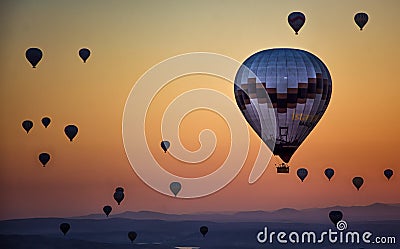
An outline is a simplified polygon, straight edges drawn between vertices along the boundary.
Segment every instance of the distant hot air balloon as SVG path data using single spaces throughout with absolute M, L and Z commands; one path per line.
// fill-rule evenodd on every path
M 78 127 L 74 125 L 67 125 L 64 129 L 64 131 L 66 135 L 70 140 L 72 142 L 74 137 L 77 135 L 78 131 Z
M 33 126 L 33 122 L 30 120 L 26 120 L 22 122 L 22 126 L 27 133 L 28 134 L 30 130 L 31 130 Z
M 45 128 L 47 128 L 51 122 L 51 119 L 48 117 L 43 117 L 41 120 L 42 123 Z
M 361 177 L 354 177 L 352 180 L 353 185 L 358 189 L 356 190 L 359 190 L 363 184 L 364 183 L 364 179 Z
M 103 211 L 106 215 L 108 217 L 112 210 L 112 207 L 108 205 L 107 205 L 103 207 Z
M 41 60 L 43 55 L 42 51 L 38 48 L 29 48 L 28 50 L 27 48 L 25 55 L 27 60 L 29 61 L 33 68 L 36 68 L 36 66 L 40 61 Z
M 200 229 L 200 231 L 203 236 L 204 238 L 208 232 L 208 227 L 206 226 L 201 226 Z
M 131 241 L 133 244 L 133 242 L 136 238 L 137 237 L 137 233 L 133 231 L 131 231 L 128 233 L 128 237 Z
M 393 170 L 389 169 L 385 169 L 387 170 L 384 170 L 384 174 L 387 179 L 390 180 L 390 179 L 393 175 Z
M 162 141 L 161 144 L 161 148 L 164 150 L 165 154 L 170 146 L 170 142 L 168 141 Z
M 300 179 L 302 182 L 303 182 L 305 178 L 306 178 L 308 174 L 308 170 L 304 168 L 299 168 L 297 171 L 297 175 Z
M 325 174 L 329 181 L 330 181 L 334 174 L 334 170 L 331 168 L 327 168 L 324 173 L 325 173 Z
M 60 225 L 60 229 L 64 235 L 65 236 L 69 230 L 70 228 L 70 224 L 68 223 L 63 223 L 61 224 Z
M 118 204 L 119 206 L 120 204 L 124 198 L 124 192 L 120 191 L 116 191 L 113 195 L 113 196 L 115 200 Z
M 329 213 L 329 217 L 333 224 L 336 226 L 338 222 L 342 220 L 343 216 L 343 213 L 340 211 L 332 211 Z
M 86 61 L 89 57 L 91 53 L 89 49 L 85 48 L 83 48 L 79 50 L 79 55 L 81 59 L 82 59 L 85 64 L 86 62 Z
M 117 187 L 115 190 L 115 192 L 120 192 L 118 191 L 123 192 L 124 192 L 124 188 L 122 187 Z
M 366 24 L 367 23 L 369 18 L 367 14 L 365 13 L 358 13 L 354 16 L 354 20 L 356 24 L 357 24 L 361 31 L 362 29 L 363 31 L 363 28 Z
M 327 68 L 320 59 L 307 51 L 285 48 L 277 48 L 258 52 L 247 58 L 236 75 L 234 88 L 236 103 L 249 124 L 268 147 L 286 163 L 290 161 L 291 157 L 317 124 L 327 108 L 331 98 L 332 86 L 331 77 Z M 265 127 L 276 127 L 275 131 L 261 128 Z
M 41 153 L 39 156 L 39 160 L 42 164 L 44 168 L 45 166 L 49 161 L 50 159 L 50 155 L 47 153 Z
M 170 185 L 170 189 L 172 193 L 173 193 L 176 197 L 178 193 L 179 193 L 181 189 L 181 183 L 177 182 L 172 182 Z
M 300 12 L 293 12 L 289 14 L 288 18 L 288 22 L 289 24 L 295 32 L 296 35 L 298 35 L 298 32 L 304 24 L 306 19 L 304 14 Z

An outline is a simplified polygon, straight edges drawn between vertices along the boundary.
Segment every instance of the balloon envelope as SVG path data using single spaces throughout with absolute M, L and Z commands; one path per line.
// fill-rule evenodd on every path
M 112 207 L 108 205 L 107 205 L 103 207 L 103 211 L 106 215 L 108 218 L 108 216 L 111 212 L 112 211 Z
M 293 12 L 289 14 L 288 18 L 288 22 L 289 24 L 295 32 L 296 36 L 298 33 L 298 32 L 304 24 L 306 19 L 304 14 L 300 12 Z
M 205 236 L 208 232 L 208 227 L 206 226 L 201 226 L 200 229 L 200 231 L 203 236 L 204 238 Z
M 308 170 L 304 168 L 299 168 L 297 171 L 297 175 L 301 180 L 303 182 L 305 178 L 306 178 L 308 174 Z
M 70 224 L 68 223 L 64 223 L 60 224 L 60 229 L 65 236 L 66 234 L 69 230 L 70 228 Z
M 325 174 L 329 181 L 330 181 L 334 174 L 334 170 L 330 168 L 327 168 L 324 173 L 325 173 Z
M 84 64 L 89 57 L 91 53 L 89 49 L 85 48 L 83 48 L 79 50 L 79 54 L 80 58 L 83 60 Z
M 115 192 L 120 192 L 118 191 L 123 192 L 124 192 L 124 188 L 122 187 L 117 187 L 115 190 Z
M 170 189 L 172 193 L 173 193 L 176 197 L 178 193 L 179 193 L 181 189 L 181 184 L 178 182 L 172 182 L 170 185 Z
M 131 231 L 128 233 L 128 237 L 131 241 L 132 242 L 136 239 L 137 235 L 137 233 L 133 231 Z
M 162 141 L 161 143 L 161 147 L 164 151 L 166 154 L 166 152 L 170 146 L 170 142 L 168 141 Z
M 118 204 L 119 206 L 120 204 L 124 198 L 124 193 L 121 191 L 116 191 L 113 196 L 115 200 Z
M 285 48 L 262 50 L 246 59 L 236 75 L 234 91 L 237 104 L 247 121 L 268 147 L 285 162 L 288 163 L 294 153 L 318 123 L 327 108 L 330 101 L 332 86 L 331 77 L 327 68 L 321 60 L 311 53 L 302 50 Z M 263 127 L 271 127 L 271 118 L 276 124 L 276 129 L 272 135 L 268 134 L 269 130 Z M 272 136 L 276 136 L 275 141 Z
M 384 172 L 385 177 L 389 180 L 390 180 L 390 179 L 393 175 L 393 170 L 389 169 L 386 169 Z
M 25 55 L 27 60 L 29 61 L 33 68 L 36 68 L 36 66 L 40 61 L 41 60 L 43 55 L 42 51 L 38 48 L 29 48 L 28 50 L 27 48 Z
M 362 29 L 363 31 L 363 28 L 366 24 L 367 23 L 369 18 L 367 14 L 365 13 L 358 13 L 354 16 L 354 20 L 356 24 L 357 24 L 361 31 Z
M 42 164 L 44 168 L 45 166 L 49 161 L 50 159 L 50 155 L 47 153 L 41 153 L 39 156 L 39 160 Z
M 332 211 L 329 213 L 329 217 L 333 224 L 336 226 L 338 222 L 342 220 L 343 216 L 343 213 L 340 211 Z
M 74 125 L 67 125 L 64 129 L 64 131 L 66 135 L 70 140 L 72 142 L 74 137 L 76 136 L 78 132 L 78 128 Z
M 51 119 L 48 117 L 43 117 L 41 120 L 42 123 L 45 128 L 47 128 L 51 122 Z
M 363 178 L 361 177 L 354 177 L 352 180 L 353 185 L 358 189 L 356 190 L 359 190 L 363 184 L 364 182 Z
M 27 133 L 30 133 L 28 132 L 32 129 L 33 125 L 33 122 L 30 120 L 26 120 L 22 122 L 22 126 Z

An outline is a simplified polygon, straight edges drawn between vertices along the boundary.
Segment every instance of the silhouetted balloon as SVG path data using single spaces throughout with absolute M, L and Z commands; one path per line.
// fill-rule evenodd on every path
M 295 32 L 296 35 L 298 35 L 298 32 L 304 24 L 306 19 L 304 14 L 300 12 L 293 12 L 289 14 L 288 18 L 288 22 L 289 24 Z
M 343 216 L 343 213 L 340 211 L 332 211 L 329 213 L 329 217 L 333 224 L 336 226 L 338 222 L 342 220 Z
M 124 198 L 124 192 L 120 191 L 116 191 L 113 196 L 115 200 L 118 204 L 119 206 L 120 204 Z
M 305 178 L 306 178 L 308 174 L 308 170 L 304 168 L 299 168 L 297 171 L 297 175 L 301 180 L 303 182 Z
M 43 117 L 41 120 L 42 123 L 45 128 L 47 128 L 51 122 L 51 119 L 48 117 Z
M 168 141 L 162 141 L 161 144 L 161 146 L 165 153 L 167 152 L 167 151 L 170 146 L 170 142 Z
M 170 189 L 172 193 L 173 193 L 176 197 L 178 193 L 179 193 L 181 189 L 181 183 L 177 182 L 172 182 L 170 185 Z
M 107 205 L 103 207 L 103 211 L 106 215 L 108 218 L 108 216 L 111 212 L 112 211 L 112 207 L 108 205 Z
M 64 131 L 66 135 L 70 140 L 72 142 L 74 137 L 76 136 L 78 132 L 78 128 L 74 125 L 67 125 L 64 129 Z
M 203 236 L 204 238 L 205 236 L 208 232 L 208 227 L 206 226 L 201 226 L 200 229 L 200 231 Z
M 352 180 L 353 185 L 358 189 L 356 190 L 359 190 L 363 184 L 364 182 L 363 178 L 361 177 L 354 177 Z
M 29 120 L 26 120 L 22 122 L 22 126 L 27 133 L 30 133 L 28 132 L 32 129 L 33 125 L 33 122 Z
M 68 223 L 64 223 L 60 224 L 60 229 L 64 235 L 65 236 L 67 232 L 68 232 L 70 228 L 70 224 Z
M 391 178 L 393 174 L 393 170 L 389 169 L 386 169 L 384 172 L 384 174 L 389 181 L 390 179 Z
M 131 231 L 128 233 L 128 237 L 131 241 L 132 242 L 136 239 L 137 235 L 137 233 L 133 231 Z
M 330 168 L 327 168 L 324 173 L 325 173 L 325 174 L 329 181 L 330 181 L 334 174 L 334 170 Z
M 79 54 L 80 58 L 83 60 L 84 64 L 89 57 L 91 53 L 89 49 L 85 48 L 83 48 L 79 50 Z
M 27 60 L 29 61 L 33 68 L 36 68 L 36 66 L 42 58 L 43 54 L 41 50 L 38 48 L 29 48 L 28 50 L 27 48 L 25 55 Z
M 39 156 L 39 160 L 42 164 L 44 168 L 45 166 L 49 161 L 50 159 L 50 155 L 47 153 L 41 153 Z
M 361 31 L 362 29 L 363 31 L 363 28 L 366 24 L 367 23 L 369 18 L 368 19 L 368 15 L 365 13 L 358 13 L 354 16 L 354 20 L 359 27 Z
M 124 192 L 124 188 L 122 187 L 117 187 L 115 190 L 115 192 L 120 192 L 118 191 Z

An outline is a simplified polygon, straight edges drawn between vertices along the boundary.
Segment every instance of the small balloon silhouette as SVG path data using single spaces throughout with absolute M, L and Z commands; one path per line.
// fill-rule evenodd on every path
M 298 32 L 304 24 L 306 19 L 304 14 L 300 12 L 293 12 L 289 14 L 288 18 L 288 22 L 289 24 L 295 32 L 296 35 L 298 35 Z
M 31 130 L 33 126 L 33 122 L 30 120 L 26 120 L 22 122 L 22 126 L 27 133 L 28 134 L 30 130 Z
M 330 168 L 327 168 L 324 173 L 325 173 L 325 174 L 329 181 L 330 181 L 334 174 L 334 170 Z
M 128 237 L 131 241 L 133 244 L 133 242 L 136 238 L 137 237 L 137 233 L 133 231 L 129 231 L 131 232 L 128 232 Z
M 50 155 L 47 153 L 42 153 L 40 154 L 39 155 L 39 160 L 42 164 L 44 168 L 45 166 L 49 161 L 50 159 Z
M 181 184 L 178 182 L 172 182 L 170 185 L 170 189 L 172 193 L 173 193 L 176 197 L 178 193 L 179 193 L 181 189 Z
M 389 180 L 390 180 L 390 179 L 393 175 L 393 170 L 389 169 L 386 169 L 384 172 L 385 177 Z
M 360 189 L 364 182 L 364 179 L 361 177 L 354 177 L 352 181 L 353 185 L 357 188 L 358 191 Z
M 113 195 L 114 198 L 118 205 L 120 205 L 120 204 L 124 198 L 124 192 L 120 191 L 116 191 Z
M 299 168 L 297 171 L 297 176 L 301 179 L 302 183 L 306 177 L 307 177 L 308 173 L 307 169 L 303 168 Z
M 336 226 L 339 221 L 342 220 L 343 216 L 343 213 L 340 211 L 332 211 L 329 213 L 329 217 L 333 224 Z
M 78 132 L 78 128 L 74 125 L 67 125 L 64 129 L 64 131 L 66 135 L 70 140 L 72 142 L 74 138 L 77 134 Z
M 170 142 L 168 141 L 162 141 L 161 144 L 161 146 L 165 153 L 167 152 L 167 151 L 170 146 Z
M 107 205 L 103 207 L 103 211 L 106 215 L 108 217 L 112 210 L 112 207 L 108 205 Z
M 201 226 L 200 229 L 200 231 L 203 236 L 204 238 L 205 236 L 208 232 L 208 227 L 206 226 Z
M 47 128 L 51 122 L 51 119 L 48 117 L 43 117 L 41 120 L 42 123 L 45 128 Z
M 354 17 L 354 21 L 355 21 L 357 25 L 360 28 L 361 32 L 368 21 L 369 17 L 368 18 L 368 14 L 364 13 L 357 13 Z
M 86 61 L 89 57 L 91 53 L 89 49 L 85 48 L 83 48 L 79 50 L 79 55 L 81 59 L 82 59 L 85 64 L 86 62 Z
M 43 55 L 42 51 L 38 48 L 30 48 L 26 50 L 25 55 L 27 60 L 29 61 L 33 68 L 36 68 L 36 66 L 40 61 L 41 60 Z
M 70 228 L 70 224 L 68 223 L 63 223 L 61 224 L 60 225 L 60 229 L 64 235 L 65 236 L 69 230 Z

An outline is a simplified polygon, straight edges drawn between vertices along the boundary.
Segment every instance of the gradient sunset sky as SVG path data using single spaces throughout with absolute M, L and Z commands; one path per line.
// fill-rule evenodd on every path
M 365 205 L 377 202 L 400 203 L 399 150 L 400 130 L 400 79 L 398 75 L 400 52 L 400 30 L 398 26 L 398 12 L 400 5 L 399 0 L 329 1 L 312 0 L 250 1 L 1 1 L 0 30 L 0 102 L 0 149 L 0 219 L 27 217 L 72 216 L 99 213 L 104 205 L 113 205 L 113 213 L 144 210 L 178 213 L 256 210 L 271 210 L 289 207 L 298 209 L 342 205 Z M 152 66 L 172 56 L 199 51 L 223 54 L 241 62 L 257 51 L 278 47 L 289 47 L 303 49 L 315 54 L 327 65 L 332 77 L 333 91 L 331 101 L 323 118 L 294 155 L 290 163 L 292 172 L 288 175 L 277 175 L 274 164 L 281 161 L 274 157 L 263 176 L 252 186 L 247 181 L 261 140 L 251 131 L 251 150 L 243 170 L 227 187 L 209 196 L 196 199 L 179 199 L 160 194 L 141 181 L 132 169 L 125 154 L 122 136 L 122 120 L 125 102 L 136 81 Z M 153 106 L 154 117 L 145 124 L 151 151 L 165 169 L 180 175 L 194 177 L 212 172 L 222 163 L 229 150 L 229 131 L 223 120 L 212 112 L 198 111 L 184 119 L 180 127 L 182 142 L 190 151 L 199 148 L 198 134 L 204 129 L 214 130 L 218 139 L 216 150 L 210 159 L 194 167 L 187 167 L 161 150 L 160 117 L 167 101 L 187 90 L 203 87 L 215 89 L 234 99 L 232 85 L 210 76 L 192 76 L 173 81 Z M 296 37 L 287 22 L 287 15 L 295 10 L 306 14 L 307 22 Z M 40 47 L 45 55 L 35 70 L 25 59 L 25 50 L 30 47 Z M 360 32 L 352 17 L 358 12 L 367 12 L 370 19 L 364 30 Z M 77 124 L 80 130 L 74 142 L 70 143 L 63 133 L 64 125 Z M 125 188 L 126 197 L 120 206 L 116 206 L 112 196 L 117 185 Z M 36 158 L 42 151 L 51 153 L 52 159 L 44 169 Z M 88 47 L 93 53 L 85 65 L 78 56 L 78 49 Z M 305 166 L 309 171 L 309 177 L 301 184 L 294 171 Z M 362 176 L 365 180 L 364 186 L 357 192 L 350 180 L 355 176 Z M 26 119 L 34 120 L 34 127 L 27 136 L 20 123 Z M 326 167 L 333 167 L 337 172 L 330 183 L 322 173 Z M 52 124 L 46 129 L 39 122 L 44 115 L 52 118 Z M 395 173 L 389 182 L 382 174 L 385 168 L 392 168 Z

